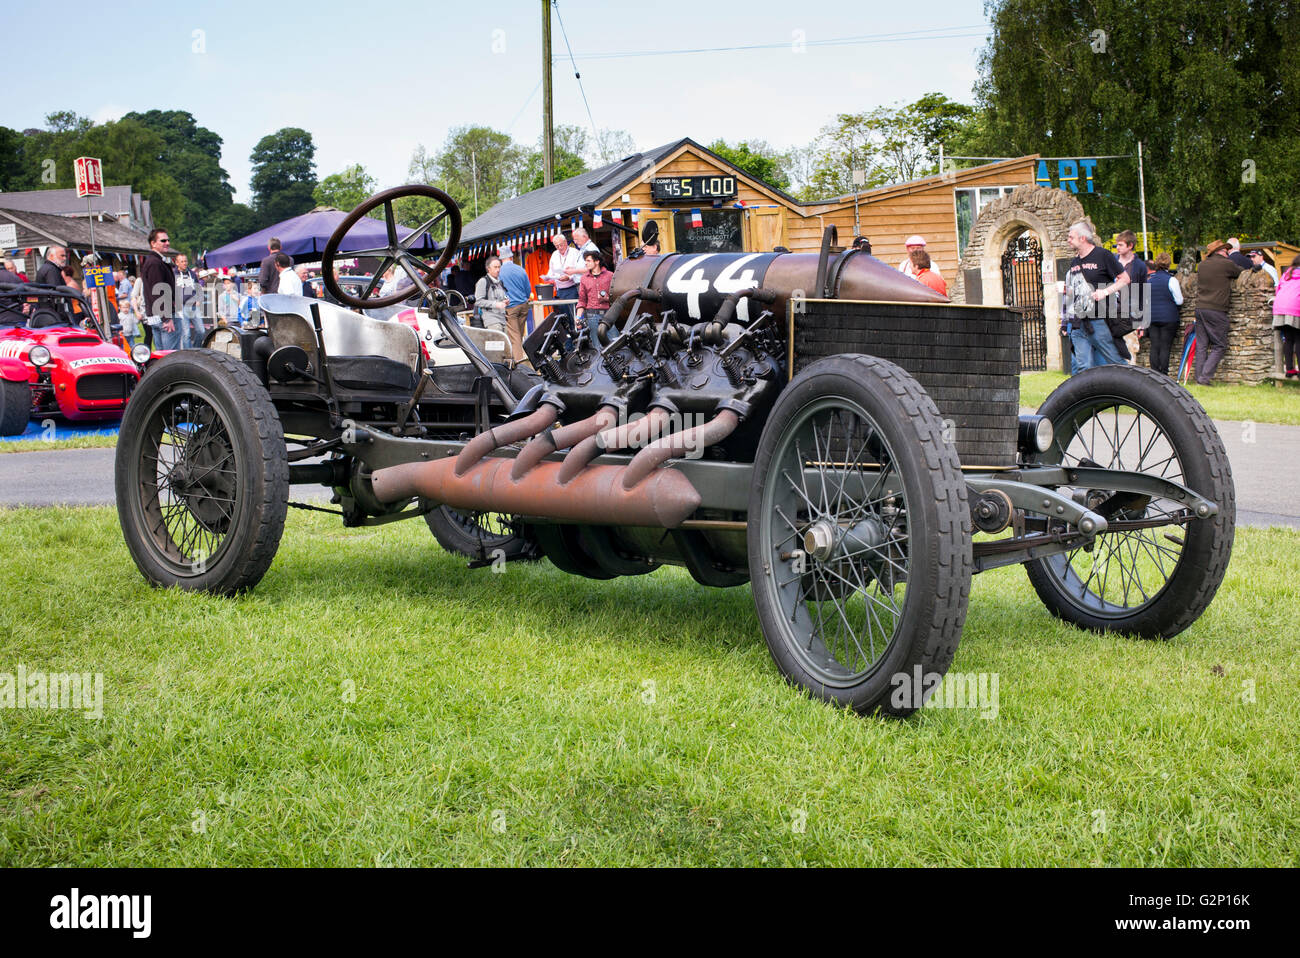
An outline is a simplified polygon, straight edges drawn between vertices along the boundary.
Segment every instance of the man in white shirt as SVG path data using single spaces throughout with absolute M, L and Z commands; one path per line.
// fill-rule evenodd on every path
M 1276 269 L 1265 260 L 1263 249 L 1253 249 L 1248 254 L 1253 269 L 1261 270 L 1269 276 L 1272 283 L 1276 288 L 1278 281 L 1278 275 Z
M 562 232 L 557 232 L 552 239 L 555 249 L 550 260 L 549 271 L 545 277 L 556 286 L 555 299 L 576 301 L 578 297 L 580 278 L 586 271 L 579 251 L 570 244 Z M 572 305 L 563 305 L 556 308 L 556 312 L 566 312 L 571 319 L 574 314 Z
M 591 239 L 585 228 L 581 227 L 577 227 L 572 231 L 573 241 L 572 245 L 576 250 L 580 259 L 585 257 L 586 251 L 594 251 L 599 253 L 599 249 Z
M 291 260 L 287 254 L 278 253 L 275 260 L 275 266 L 278 276 L 277 293 L 299 296 L 303 295 L 301 280 L 293 269 Z
M 916 278 L 917 272 L 910 259 L 911 252 L 915 249 L 926 250 L 926 240 L 921 235 L 911 235 L 905 242 L 907 254 L 898 264 L 897 269 L 907 275 Z M 932 263 L 930 271 L 937 276 L 942 276 L 940 269 L 931 257 Z

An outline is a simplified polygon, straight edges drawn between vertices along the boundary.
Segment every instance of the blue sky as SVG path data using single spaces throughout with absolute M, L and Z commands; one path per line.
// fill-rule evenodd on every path
M 46 113 L 65 108 L 103 122 L 135 109 L 185 109 L 224 139 L 223 160 L 241 201 L 248 200 L 249 153 L 259 138 L 283 126 L 301 126 L 314 134 L 319 177 L 360 161 L 385 187 L 404 181 L 409 157 L 419 143 L 435 151 L 451 127 L 475 122 L 506 130 L 517 140 L 534 143 L 541 130 L 541 1 L 522 0 L 494 3 L 320 3 L 128 4 L 103 8 L 99 50 L 86 40 L 86 19 L 61 35 L 40 5 L 21 5 L 6 12 L 7 36 L 25 38 L 7 50 L 7 72 L 14 77 L 51 77 L 32 90 L 5 98 L 0 124 L 19 129 L 42 125 Z M 671 0 L 634 4 L 560 0 L 559 7 L 597 127 L 626 129 L 642 149 L 688 135 L 702 142 L 762 138 L 782 148 L 807 144 L 834 115 L 910 100 L 932 89 L 969 103 L 987 28 L 980 0 L 878 5 L 811 0 L 716 3 Z M 558 22 L 553 16 L 555 122 L 589 125 Z M 775 49 L 601 59 L 603 54 L 721 47 L 775 43 Z M 875 37 L 873 42 L 823 46 L 822 41 L 850 37 Z

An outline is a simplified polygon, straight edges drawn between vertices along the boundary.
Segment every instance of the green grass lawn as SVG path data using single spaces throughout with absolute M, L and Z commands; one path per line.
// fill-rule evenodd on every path
M 1256 386 L 1232 385 L 1199 386 L 1189 382 L 1189 391 L 1214 419 L 1223 420 L 1300 425 L 1300 389 L 1290 388 L 1279 389 L 1270 382 Z M 1068 378 L 1064 373 L 1048 371 L 1021 374 L 1021 407 L 1037 409 L 1053 390 Z
M 1171 642 L 1153 643 L 1081 632 L 1048 617 L 1017 567 L 978 576 L 954 670 L 999 675 L 999 714 L 989 721 L 973 710 L 925 710 L 907 721 L 858 717 L 807 699 L 782 682 L 759 635 L 748 589 L 704 590 L 677 569 L 604 583 L 565 576 L 546 563 L 477 571 L 437 549 L 422 522 L 347 531 L 327 517 L 292 514 L 280 555 L 256 593 L 234 601 L 148 588 L 130 563 L 112 509 L 0 511 L 0 669 L 103 672 L 103 719 L 61 711 L 0 709 L 0 865 L 828 864 L 851 865 L 1300 865 L 1300 794 L 1295 559 L 1300 533 L 1242 529 L 1224 588 L 1203 620 Z
M 68 449 L 105 448 L 115 448 L 117 441 L 117 434 L 112 435 L 89 435 L 50 441 L 38 439 L 28 440 L 17 440 L 0 442 L 0 454 L 11 453 Z

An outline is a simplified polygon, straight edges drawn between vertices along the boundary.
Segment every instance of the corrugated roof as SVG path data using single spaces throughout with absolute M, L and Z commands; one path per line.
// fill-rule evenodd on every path
M 653 166 L 690 140 L 683 138 L 553 184 L 498 203 L 465 226 L 462 231 L 462 243 L 485 239 L 516 229 L 551 220 L 557 215 L 570 214 L 632 184 L 644 171 L 647 165 Z
M 0 222 L 11 221 L 48 237 L 52 243 L 83 249 L 91 248 L 89 220 L 85 217 L 67 216 L 0 207 Z M 95 246 L 106 251 L 119 253 L 146 254 L 150 251 L 147 234 L 122 226 L 116 220 L 96 221 L 94 228 Z

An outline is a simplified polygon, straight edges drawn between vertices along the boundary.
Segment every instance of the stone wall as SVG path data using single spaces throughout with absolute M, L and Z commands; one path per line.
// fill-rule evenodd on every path
M 985 207 L 973 225 L 968 243 L 962 255 L 955 288 L 951 297 L 954 303 L 968 303 L 966 292 L 966 278 L 969 270 L 980 270 L 985 285 L 980 299 L 986 303 L 1002 303 L 1001 259 L 1008 241 L 1028 229 L 1037 233 L 1043 252 L 1044 272 L 1059 259 L 1074 256 L 1067 242 L 1068 229 L 1073 223 L 1088 220 L 1079 201 L 1068 192 L 1031 185 L 1021 187 Z
M 1229 309 L 1230 328 L 1228 349 L 1215 374 L 1215 382 L 1254 385 L 1270 379 L 1274 371 L 1274 337 L 1270 299 L 1274 291 L 1271 279 L 1264 271 L 1245 271 L 1234 280 Z M 1194 320 L 1197 274 L 1180 269 L 1177 275 L 1184 297 L 1184 303 L 1180 308 L 1181 320 L 1171 353 L 1170 373 L 1175 375 L 1184 344 L 1183 333 Z M 1137 360 L 1139 365 L 1149 366 L 1149 341 L 1143 336 Z

